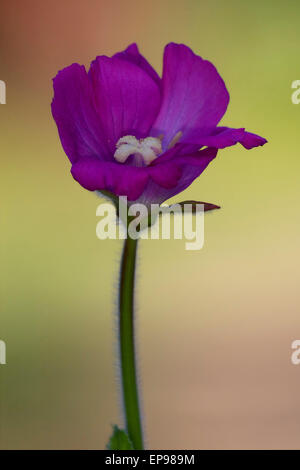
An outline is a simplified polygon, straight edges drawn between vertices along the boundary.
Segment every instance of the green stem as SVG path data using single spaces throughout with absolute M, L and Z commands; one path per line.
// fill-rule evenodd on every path
M 127 432 L 135 450 L 143 449 L 143 441 L 141 419 L 139 405 L 135 356 L 134 329 L 134 288 L 137 244 L 138 240 L 134 240 L 128 235 L 125 241 L 121 265 L 119 303 L 119 330 L 120 352 L 120 359 L 122 383 L 123 400 L 125 411 L 126 426 Z

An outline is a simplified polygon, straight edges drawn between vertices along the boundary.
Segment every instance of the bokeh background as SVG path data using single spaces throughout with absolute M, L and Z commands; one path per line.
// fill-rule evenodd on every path
M 291 82 L 300 78 L 299 49 L 300 5 L 297 0 L 208 1 L 192 0 L 2 0 L 0 20 L 0 78 L 7 84 L 7 105 L 0 105 L 1 133 L 1 200 L 0 338 L 7 343 L 7 365 L 0 365 L 0 448 L 5 449 L 104 449 L 112 424 L 122 422 L 117 391 L 116 344 L 116 292 L 121 241 L 99 241 L 95 236 L 97 198 L 73 181 L 51 116 L 52 78 L 58 70 L 74 62 L 87 64 L 98 54 L 111 55 L 135 41 L 154 66 L 160 71 L 164 45 L 170 41 L 183 42 L 216 65 L 231 93 L 231 102 L 223 123 L 256 132 L 270 140 L 266 146 L 249 152 L 238 146 L 223 150 L 207 170 L 179 199 L 201 199 L 222 205 L 222 210 L 205 216 L 205 247 L 199 252 L 185 252 L 184 241 L 142 241 L 139 253 L 137 317 L 140 378 L 143 395 L 144 422 L 148 447 L 154 449 L 259 449 L 300 448 L 300 366 L 291 365 L 291 341 L 300 338 L 299 285 L 300 228 L 299 205 L 299 137 L 300 107 L 291 103 Z

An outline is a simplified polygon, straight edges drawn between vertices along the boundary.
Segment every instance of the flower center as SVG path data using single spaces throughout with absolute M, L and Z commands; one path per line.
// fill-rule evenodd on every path
M 160 138 L 149 137 L 142 139 L 137 139 L 133 136 L 129 135 L 123 137 L 119 139 L 116 145 L 116 150 L 114 154 L 114 158 L 120 163 L 124 163 L 130 155 L 133 155 L 141 157 L 146 165 L 148 165 L 162 153 L 162 147 Z

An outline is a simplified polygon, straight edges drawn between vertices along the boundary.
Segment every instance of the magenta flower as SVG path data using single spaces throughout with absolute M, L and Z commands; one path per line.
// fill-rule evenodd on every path
M 229 101 L 229 95 L 224 83 L 213 64 L 194 54 L 187 46 L 170 43 L 165 48 L 162 80 L 133 44 L 113 57 L 99 56 L 93 61 L 88 74 L 83 66 L 74 64 L 60 71 L 54 79 L 54 98 L 52 104 L 52 113 L 57 125 L 63 147 L 72 164 L 72 176 L 87 190 L 106 190 L 118 196 L 127 196 L 128 200 L 149 203 L 160 203 L 187 188 L 217 155 L 218 150 L 239 143 L 247 149 L 266 144 L 266 139 L 239 128 L 217 127 L 227 108 Z
M 72 164 L 71 174 L 86 190 L 107 192 L 115 196 L 127 196 L 128 200 L 146 204 L 161 203 L 188 187 L 217 155 L 218 150 L 239 143 L 247 149 L 266 144 L 266 139 L 239 128 L 217 127 L 229 104 L 229 94 L 222 79 L 213 65 L 193 53 L 188 47 L 171 43 L 165 47 L 162 80 L 134 45 L 110 58 L 103 56 L 97 57 L 87 73 L 83 66 L 74 64 L 60 71 L 54 79 L 54 98 L 52 104 L 52 113 L 57 125 L 63 147 Z M 115 426 L 108 444 L 109 450 L 139 450 L 144 448 L 135 354 L 134 291 L 138 236 L 132 238 L 128 221 L 122 219 L 126 230 L 120 271 L 118 313 L 118 341 L 125 430 Z M 212 210 L 219 206 L 204 203 L 204 210 Z M 144 217 L 146 224 L 152 223 L 152 219 Z

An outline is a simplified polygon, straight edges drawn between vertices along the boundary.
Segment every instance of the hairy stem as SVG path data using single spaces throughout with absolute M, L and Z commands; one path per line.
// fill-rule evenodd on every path
M 138 450 L 143 449 L 143 441 L 141 419 L 139 404 L 135 353 L 134 330 L 134 293 L 135 273 L 137 246 L 138 240 L 131 239 L 129 235 L 125 241 L 121 264 L 119 302 L 119 322 L 120 360 L 122 383 L 123 400 L 125 411 L 126 427 L 128 435 L 133 445 L 134 449 Z

